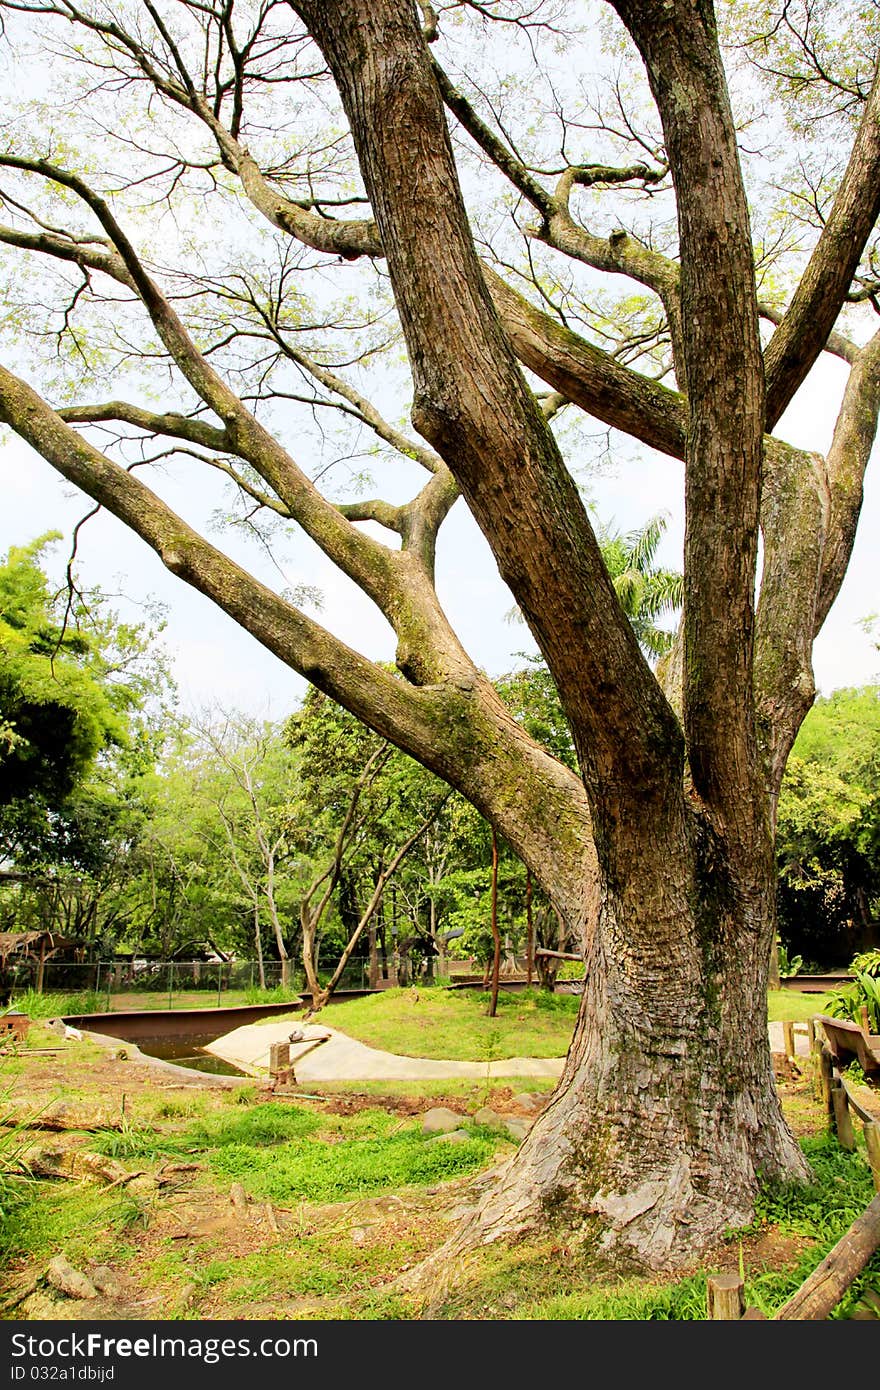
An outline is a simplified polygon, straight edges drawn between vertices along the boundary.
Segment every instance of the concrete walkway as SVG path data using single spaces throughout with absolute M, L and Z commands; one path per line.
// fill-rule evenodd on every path
M 291 1032 L 302 1030 L 303 1040 L 290 1045 L 291 1064 L 298 1082 L 434 1079 L 456 1077 L 493 1078 L 534 1076 L 557 1079 L 562 1071 L 564 1059 L 512 1058 L 487 1062 L 411 1058 L 372 1048 L 322 1024 L 300 1026 L 293 1019 L 282 1022 L 242 1026 L 206 1045 L 204 1049 L 250 1075 L 264 1077 L 268 1072 L 270 1045 L 288 1040 Z M 783 1051 L 782 1023 L 771 1023 L 769 1027 L 771 1050 Z M 795 1048 L 798 1055 L 809 1055 L 807 1034 L 795 1029 Z
M 491 1062 L 438 1060 L 400 1056 L 367 1046 L 326 1025 L 315 1024 L 302 1027 L 304 1041 L 290 1044 L 290 1059 L 298 1083 L 339 1080 L 398 1080 L 461 1077 L 485 1078 L 538 1076 L 556 1079 L 561 1074 L 564 1059 L 513 1058 Z M 243 1026 L 205 1046 L 204 1050 L 255 1076 L 267 1075 L 270 1044 L 286 1041 L 291 1032 L 300 1028 L 294 1021 Z

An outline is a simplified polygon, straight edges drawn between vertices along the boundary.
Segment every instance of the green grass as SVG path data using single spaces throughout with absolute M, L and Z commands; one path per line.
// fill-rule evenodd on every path
M 57 993 L 38 993 L 32 989 L 13 997 L 10 1007 L 35 1020 L 47 1019 L 74 1014 L 101 1012 L 106 1006 L 106 996 L 92 991 L 77 994 Z
M 46 1018 L 78 1014 L 150 1010 L 166 1010 L 170 1007 L 174 1009 L 207 1009 L 218 1007 L 217 989 L 184 990 L 175 988 L 170 995 L 168 991 L 117 991 L 109 995 L 104 991 L 88 991 L 77 993 L 54 992 L 39 994 L 30 989 L 13 997 L 11 1006 L 33 1018 Z M 272 989 L 262 990 L 255 988 L 223 990 L 219 997 L 220 1007 L 240 1007 L 256 1004 L 287 1003 L 296 1004 L 300 998 L 299 990 L 279 986 Z
M 454 1145 L 423 1135 L 419 1120 L 400 1121 L 394 1113 L 379 1107 L 362 1110 L 351 1116 L 324 1115 L 286 1102 L 264 1102 L 248 1108 L 228 1109 L 198 1118 L 180 1128 L 159 1130 L 146 1123 L 126 1124 L 121 1131 L 108 1131 L 94 1137 L 92 1148 L 120 1160 L 159 1161 L 170 1156 L 199 1158 L 220 1178 L 238 1180 L 254 1197 L 270 1199 L 282 1206 L 294 1200 L 335 1201 L 345 1197 L 370 1195 L 403 1186 L 430 1184 L 471 1171 L 489 1161 L 497 1147 L 498 1138 L 477 1129 L 469 1140 Z
M 270 1153 L 247 1144 L 232 1144 L 209 1155 L 211 1171 L 222 1177 L 240 1181 L 247 1191 L 257 1198 L 268 1198 L 281 1207 L 298 1200 L 321 1203 L 371 1195 L 416 1185 L 430 1185 L 472 1172 L 492 1159 L 497 1144 L 483 1135 L 454 1144 L 424 1136 L 418 1128 L 380 1138 L 344 1139 L 332 1144 L 309 1139 L 275 1148 Z
M 266 1102 L 237 1113 L 232 1110 L 204 1117 L 173 1132 L 161 1132 L 146 1124 L 131 1124 L 95 1137 L 92 1148 L 116 1158 L 156 1161 L 173 1155 L 204 1158 L 213 1172 L 222 1178 L 238 1180 L 255 1197 L 270 1199 L 282 1206 L 292 1200 L 334 1201 L 347 1196 L 370 1195 L 401 1186 L 429 1184 L 472 1171 L 492 1158 L 498 1139 L 477 1130 L 473 1137 L 456 1145 L 424 1137 L 417 1120 L 401 1123 L 393 1113 L 380 1108 L 363 1110 L 350 1117 L 326 1116 L 283 1102 Z
M 476 990 L 420 989 L 390 989 L 374 995 L 328 1005 L 318 1016 L 321 1021 L 370 1046 L 406 1056 L 456 1060 L 487 1061 L 518 1057 L 552 1058 L 566 1055 L 580 1003 L 577 996 L 550 994 L 537 989 L 499 993 L 497 1017 L 488 1017 L 489 994 Z
M 829 996 L 825 994 L 809 993 L 786 989 L 768 991 L 768 1021 L 773 1022 L 803 1022 L 818 1014 L 826 1013 Z
M 875 1194 L 870 1170 L 861 1142 L 854 1153 L 842 1150 L 833 1134 L 802 1139 L 802 1147 L 811 1166 L 814 1180 L 811 1184 L 768 1184 L 757 1200 L 754 1230 L 773 1224 L 781 1230 L 810 1238 L 816 1242 L 789 1271 L 761 1274 L 746 1289 L 747 1301 L 770 1315 L 795 1292 L 866 1208 Z M 880 1251 L 877 1251 L 831 1314 L 832 1319 L 848 1319 L 866 1289 L 880 1290 Z

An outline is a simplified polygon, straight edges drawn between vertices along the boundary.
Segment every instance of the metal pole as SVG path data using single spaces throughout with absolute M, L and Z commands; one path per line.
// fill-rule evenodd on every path
M 174 965 L 171 961 L 169 968 L 169 990 L 168 1005 L 169 1011 L 172 1007 L 174 971 Z
M 218 964 L 218 984 L 217 1007 L 219 1008 L 221 1004 L 222 976 L 223 966 L 222 962 Z

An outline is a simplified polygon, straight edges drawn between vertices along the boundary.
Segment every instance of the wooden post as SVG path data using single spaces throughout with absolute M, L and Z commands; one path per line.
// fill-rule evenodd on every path
M 823 1044 L 819 1052 L 820 1094 L 824 1102 L 825 1108 L 828 1115 L 829 1128 L 832 1122 L 833 1107 L 832 1102 L 833 1056 L 827 1045 Z
M 269 1071 L 271 1076 L 278 1076 L 282 1073 L 290 1071 L 290 1045 L 288 1041 L 270 1044 L 269 1053 Z
M 873 1121 L 864 1124 L 864 1134 L 868 1159 L 872 1172 L 875 1189 L 880 1194 L 880 1122 Z
M 870 1033 L 870 1022 L 867 1005 L 862 1005 L 859 1009 L 859 1021 L 862 1028 L 866 1035 Z
M 810 1017 L 806 1022 L 807 1033 L 810 1053 L 812 1053 L 815 1047 L 816 1041 L 816 1026 L 815 1017 Z
M 789 1059 L 794 1060 L 796 1055 L 795 1051 L 794 1032 L 794 1026 L 792 1021 L 783 1021 L 784 1048 L 786 1055 Z
M 737 1273 L 732 1271 L 707 1278 L 707 1319 L 739 1320 L 743 1317 L 744 1309 L 743 1278 Z
M 831 1094 L 835 1128 L 840 1146 L 850 1152 L 855 1151 L 855 1137 L 846 1090 L 840 1078 L 835 1078 L 832 1082 Z
M 821 1044 L 815 1037 L 811 1047 L 810 1061 L 813 1098 L 819 1102 L 822 1098 Z

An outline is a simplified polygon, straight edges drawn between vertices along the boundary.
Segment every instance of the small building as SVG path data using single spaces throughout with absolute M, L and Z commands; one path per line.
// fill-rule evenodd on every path
M 10 1009 L 0 1015 L 0 1041 L 6 1038 L 11 1038 L 17 1041 L 24 1039 L 30 1026 L 30 1019 L 26 1015 L 14 1009 Z
M 11 973 L 11 967 L 22 961 L 28 960 L 35 964 L 33 986 L 37 993 L 42 993 L 45 973 L 45 965 L 48 960 L 62 952 L 75 949 L 82 944 L 78 940 L 47 930 L 17 931 L 0 931 L 0 980 L 5 981 Z

